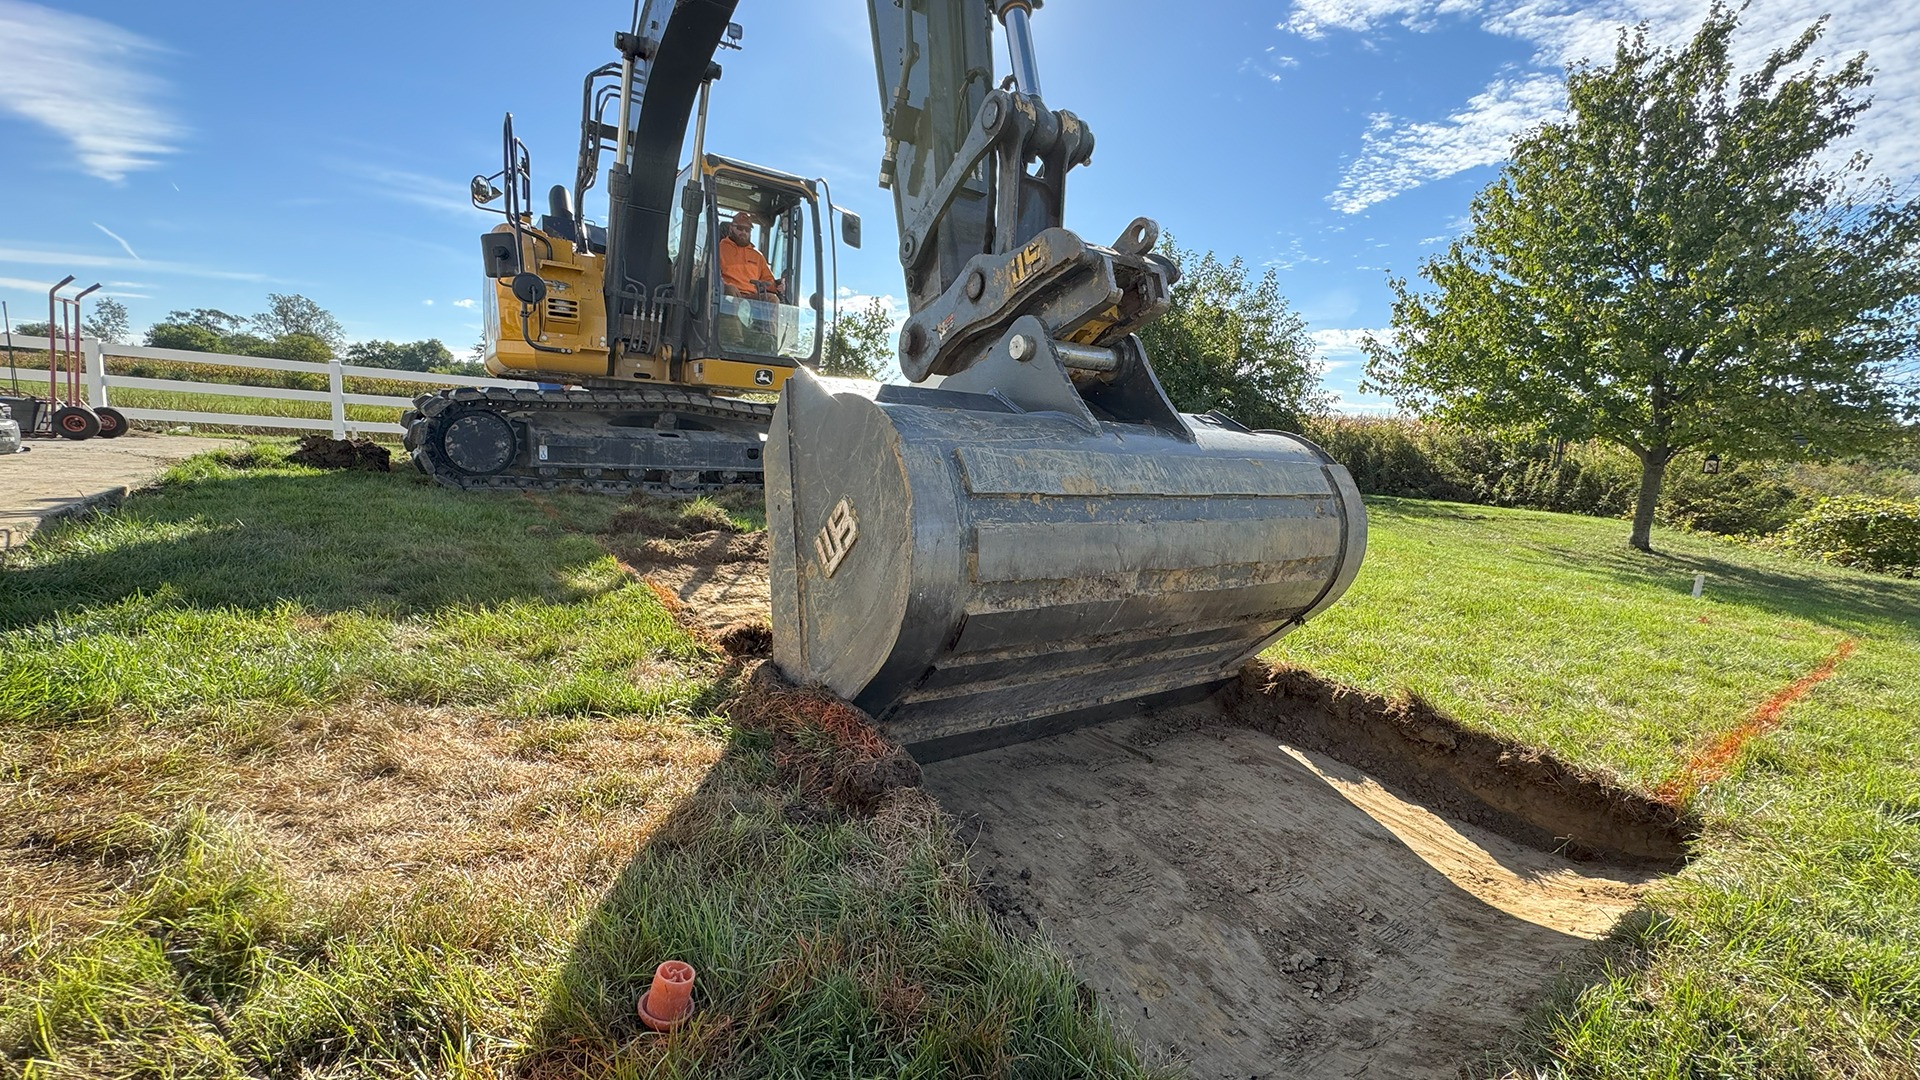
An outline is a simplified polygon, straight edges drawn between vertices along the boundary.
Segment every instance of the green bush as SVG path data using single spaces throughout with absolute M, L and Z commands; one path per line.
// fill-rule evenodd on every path
M 1638 465 L 1624 454 L 1594 446 L 1506 441 L 1486 434 L 1412 420 L 1317 416 L 1304 423 L 1302 433 L 1349 469 L 1363 493 L 1551 510 L 1597 516 L 1617 516 L 1629 510 L 1638 482 Z
M 1682 458 L 1668 468 L 1657 516 L 1662 523 L 1683 528 L 1726 535 L 1762 537 L 1779 531 L 1807 511 L 1818 498 L 1797 488 L 1790 480 L 1790 466 L 1763 462 L 1725 462 L 1716 474 L 1702 473 L 1697 458 Z
M 1323 416 L 1306 419 L 1300 432 L 1349 469 L 1364 494 L 1436 499 L 1619 518 L 1632 513 L 1642 468 L 1634 455 L 1614 445 L 1500 439 L 1488 434 L 1411 419 Z M 1898 501 L 1920 499 L 1920 463 L 1895 457 L 1876 461 L 1818 462 L 1724 461 L 1716 474 L 1703 473 L 1697 453 L 1676 458 L 1667 471 L 1657 515 L 1661 524 L 1697 531 L 1756 538 L 1774 535 L 1827 496 L 1877 496 Z
M 1920 503 L 1860 497 L 1824 498 L 1810 511 L 1787 526 L 1777 537 L 1779 546 L 1791 552 L 1830 563 L 1907 577 L 1920 576 Z

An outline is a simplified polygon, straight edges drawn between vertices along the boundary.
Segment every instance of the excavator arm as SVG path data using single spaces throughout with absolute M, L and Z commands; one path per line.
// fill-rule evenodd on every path
M 1168 310 L 1176 269 L 1154 250 L 1158 225 L 1138 217 L 1111 246 L 1088 243 L 1063 225 L 1067 174 L 1090 159 L 1094 137 L 1078 116 L 1044 104 L 1028 18 L 1038 0 L 868 0 L 886 141 L 880 181 L 893 192 L 910 313 L 900 332 L 900 369 L 917 387 L 842 383 L 799 372 L 785 385 L 766 448 L 775 661 L 794 680 L 823 684 L 866 710 L 919 757 L 938 757 L 1045 734 L 1151 703 L 1203 696 L 1230 681 L 1245 661 L 1339 597 L 1358 571 L 1365 545 L 1364 510 L 1348 472 L 1299 436 L 1250 431 L 1221 415 L 1181 415 L 1158 383 L 1136 331 Z M 1013 75 L 996 82 L 990 36 L 996 19 L 1005 28 Z
M 1042 99 L 1029 21 L 1033 0 L 868 0 L 886 138 L 880 181 L 894 196 L 910 310 L 901 338 L 901 369 L 910 379 L 955 375 L 979 363 L 1011 322 L 1026 315 L 1038 316 L 1054 339 L 1073 346 L 1065 358 L 1075 370 L 1109 372 L 1119 365 L 1111 350 L 1166 309 L 1175 269 L 1152 251 L 1159 229 L 1150 219 L 1138 218 L 1110 248 L 1086 244 L 1062 228 L 1067 174 L 1091 158 L 1094 134 L 1074 112 L 1050 109 Z M 990 34 L 995 18 L 1002 23 L 1014 72 L 999 86 L 994 83 Z

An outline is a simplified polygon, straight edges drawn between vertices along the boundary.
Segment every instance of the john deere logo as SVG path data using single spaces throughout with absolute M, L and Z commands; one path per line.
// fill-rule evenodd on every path
M 756 385 L 763 386 L 768 386 L 772 385 L 774 378 L 773 372 L 769 369 L 757 369 L 754 374 L 754 381 Z

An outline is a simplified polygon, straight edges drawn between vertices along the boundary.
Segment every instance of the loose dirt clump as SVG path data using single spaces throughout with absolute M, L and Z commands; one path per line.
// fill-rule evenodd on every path
M 352 470 L 391 472 L 391 449 L 368 440 L 344 440 L 316 434 L 303 437 L 296 450 L 288 455 L 287 460 L 293 463 L 321 469 Z
M 769 622 L 749 620 L 728 625 L 715 634 L 715 642 L 730 655 L 743 658 L 766 658 L 771 655 L 772 631 Z
M 789 808 L 789 815 L 805 819 L 823 805 L 860 818 L 872 817 L 892 793 L 921 784 L 921 767 L 901 747 L 882 737 L 867 714 L 819 687 L 797 688 L 786 682 L 772 663 L 757 663 L 748 674 L 745 689 L 730 710 L 735 721 L 773 734 L 775 759 L 785 781 L 802 794 L 805 805 Z

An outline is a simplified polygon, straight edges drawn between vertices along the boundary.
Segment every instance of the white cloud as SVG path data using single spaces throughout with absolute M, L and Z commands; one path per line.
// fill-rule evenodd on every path
M 433 299 L 427 299 L 422 301 L 424 306 L 434 306 L 435 302 Z
M 355 178 L 361 188 L 369 193 L 449 215 L 456 215 L 463 220 L 471 220 L 473 215 L 470 193 L 464 183 L 449 179 L 445 176 L 430 175 L 358 161 L 336 161 L 330 164 L 334 170 Z
M 1563 113 L 1563 67 L 1582 60 L 1610 61 L 1621 29 L 1646 21 L 1654 44 L 1670 46 L 1686 42 L 1707 14 L 1711 0 L 1295 0 L 1280 26 L 1305 38 L 1322 38 L 1336 31 L 1367 35 L 1394 25 L 1423 33 L 1450 19 L 1477 25 L 1486 32 L 1532 45 L 1531 69 L 1505 73 L 1464 104 L 1437 120 L 1376 114 L 1362 137 L 1361 150 L 1327 201 L 1351 214 L 1419 185 L 1504 159 L 1513 136 Z M 1832 13 L 1826 32 L 1814 52 L 1830 62 L 1865 51 L 1878 71 L 1871 92 L 1875 101 L 1842 151 L 1865 150 L 1873 156 L 1876 172 L 1898 180 L 1920 177 L 1920 65 L 1911 62 L 1920 34 L 1920 6 L 1881 0 L 1836 0 L 1830 7 L 1807 0 L 1753 0 L 1743 11 L 1733 59 L 1739 71 L 1753 70 L 1771 50 L 1788 43 L 1823 14 Z
M 1368 336 L 1381 337 L 1387 333 L 1381 329 L 1324 329 L 1312 331 L 1309 336 L 1313 343 L 1322 375 L 1338 370 L 1358 366 L 1367 359 L 1362 344 Z
M 1327 259 L 1308 253 L 1298 236 L 1289 236 L 1286 247 L 1280 252 L 1262 262 L 1262 267 L 1285 272 L 1303 265 L 1324 264 Z
M 1336 392 L 1331 406 L 1336 413 L 1347 415 L 1378 416 L 1394 415 L 1400 412 L 1398 405 L 1390 400 L 1379 399 L 1365 400 L 1354 400 Z
M 93 222 L 94 226 L 100 231 L 120 245 L 123 250 L 131 257 L 136 260 L 141 260 L 139 255 L 131 247 L 128 241 L 98 222 Z
M 470 310 L 475 308 L 477 304 L 477 300 L 470 298 L 456 300 L 451 302 L 451 306 L 458 308 Z
M 263 283 L 277 282 L 275 278 L 263 274 L 179 263 L 71 252 L 0 247 L 0 264 L 48 265 L 65 268 L 103 268 L 140 271 L 145 273 L 170 274 L 211 279 Z
M 6 76 L 0 79 L 0 108 L 50 129 L 71 143 L 82 171 L 117 184 L 130 172 L 154 166 L 160 157 L 173 152 L 185 129 L 155 102 L 166 96 L 166 83 L 140 69 L 140 65 L 160 47 L 110 23 L 17 0 L 0 0 L 0 55 L 5 58 Z
M 1369 337 L 1382 337 L 1387 331 L 1371 328 L 1355 329 L 1324 329 L 1313 331 L 1309 335 L 1322 355 L 1337 354 L 1361 354 L 1364 341 Z
M 1327 200 L 1344 213 L 1356 213 L 1414 187 L 1472 168 L 1504 161 L 1513 137 L 1564 109 L 1562 80 L 1557 76 L 1535 75 L 1515 80 L 1500 79 L 1442 121 L 1407 123 L 1385 115 L 1376 116 L 1362 137 L 1362 150 Z

